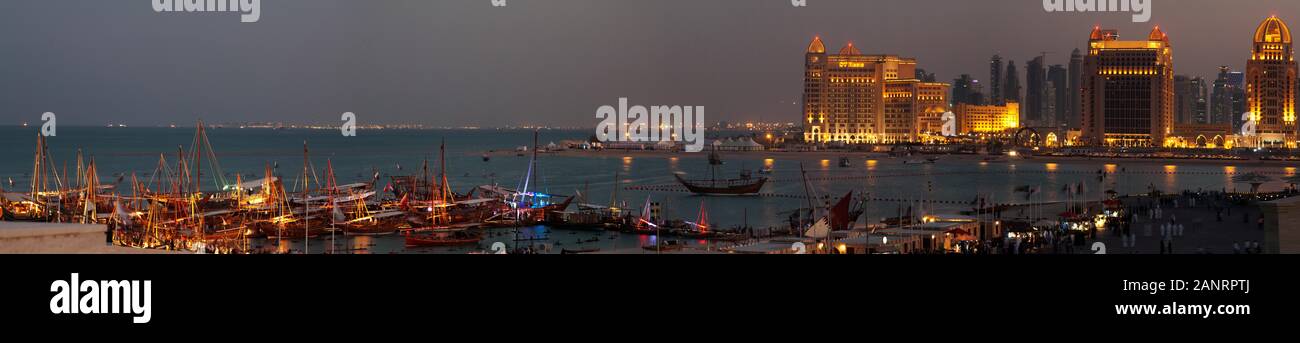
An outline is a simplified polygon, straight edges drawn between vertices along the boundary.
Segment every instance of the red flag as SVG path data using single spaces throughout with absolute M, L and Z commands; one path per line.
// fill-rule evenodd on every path
M 852 191 L 851 191 L 843 197 L 837 203 L 831 210 L 831 226 L 832 230 L 845 230 L 849 229 L 850 222 L 849 215 L 849 208 L 852 195 Z

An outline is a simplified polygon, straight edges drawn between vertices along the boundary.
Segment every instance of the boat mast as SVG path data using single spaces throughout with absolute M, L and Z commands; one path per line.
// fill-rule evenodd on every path
M 310 203 L 308 198 L 309 196 L 308 187 L 309 189 L 309 183 L 308 179 L 309 175 L 308 171 L 309 165 L 307 140 L 304 140 L 303 186 L 302 195 L 304 206 L 303 226 L 304 240 L 304 254 L 309 254 L 309 244 L 310 240 L 309 233 Z
M 619 171 L 616 170 L 614 178 L 613 190 L 611 195 L 610 202 L 610 209 L 613 209 L 617 207 L 617 197 L 619 185 L 619 178 L 620 176 Z
M 194 187 L 193 191 L 198 195 L 201 196 L 201 171 L 202 145 L 198 143 L 203 134 L 203 123 L 201 119 L 197 123 L 194 148 L 195 170 Z
M 41 199 L 41 177 L 43 148 L 42 150 L 44 136 L 39 133 L 38 132 L 37 137 L 36 149 L 34 159 L 31 183 L 31 196 L 33 201 L 37 204 L 42 217 L 44 217 L 47 210 L 44 203 Z
M 330 217 L 330 231 L 331 235 L 330 239 L 331 245 L 330 250 L 330 254 L 335 254 L 336 242 L 335 234 L 337 221 L 337 217 L 333 213 L 342 212 L 338 209 L 338 205 L 334 200 L 334 196 L 337 186 L 332 165 L 332 159 L 327 159 L 327 178 L 326 183 L 328 204 L 331 210 Z

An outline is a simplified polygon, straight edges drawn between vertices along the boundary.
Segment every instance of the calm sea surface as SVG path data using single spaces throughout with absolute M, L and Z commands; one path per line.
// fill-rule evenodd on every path
M 804 166 L 817 194 L 840 196 L 849 191 L 867 192 L 874 198 L 901 199 L 905 202 L 873 201 L 867 214 L 871 219 L 894 215 L 910 201 L 936 200 L 948 202 L 934 205 L 936 212 L 949 213 L 971 208 L 968 204 L 980 193 L 999 203 L 1069 200 L 1062 186 L 1086 182 L 1090 199 L 1100 198 L 1101 192 L 1112 187 L 1125 194 L 1140 193 L 1152 187 L 1166 191 L 1246 188 L 1231 182 L 1231 173 L 1260 172 L 1279 178 L 1296 173 L 1293 165 L 1274 165 L 1257 167 L 1191 163 L 1115 162 L 1122 173 L 1099 183 L 1096 171 L 1105 168 L 1106 161 L 1046 162 L 1029 160 L 986 164 L 968 161 L 940 160 L 937 164 L 907 165 L 903 159 L 851 157 L 852 168 L 838 167 L 838 157 L 810 154 L 737 154 L 726 158 L 725 173 L 733 176 L 742 169 L 756 170 L 770 164 L 775 171 L 763 192 L 778 195 L 804 195 L 799 169 Z M 261 178 L 266 164 L 277 166 L 277 174 L 291 183 L 302 174 L 303 142 L 308 142 L 311 163 L 322 177 L 327 160 L 333 163 L 339 183 L 366 182 L 376 168 L 384 175 L 418 174 L 425 157 L 435 173 L 439 142 L 446 141 L 450 183 L 462 193 L 477 185 L 489 184 L 516 187 L 527 170 L 528 158 L 497 154 L 485 163 L 480 156 L 488 150 L 509 150 L 532 143 L 532 130 L 360 130 L 357 137 L 342 137 L 337 130 L 281 130 L 222 128 L 207 130 L 212 147 L 216 150 L 222 175 L 231 183 L 239 173 L 247 180 Z M 147 181 L 162 154 L 174 169 L 178 146 L 189 150 L 194 128 L 131 128 L 59 127 L 58 136 L 47 140 L 57 165 L 75 166 L 77 149 L 97 161 L 101 183 L 112 183 L 133 173 Z M 539 163 L 541 191 L 567 195 L 582 191 L 592 203 L 609 204 L 617 172 L 623 187 L 674 184 L 672 173 L 677 170 L 699 177 L 708 175 L 707 154 L 668 156 L 624 156 L 604 154 L 597 156 L 544 156 Z M 753 227 L 783 226 L 791 210 L 806 204 L 806 200 L 786 197 L 704 197 L 681 193 L 619 190 L 617 200 L 638 208 L 648 197 L 665 205 L 665 217 L 694 219 L 703 202 L 714 226 L 731 227 L 747 219 Z M 16 191 L 23 191 L 30 176 L 37 127 L 0 127 L 0 180 L 7 191 L 12 178 Z M 651 236 L 555 230 L 541 227 L 524 229 L 520 236 L 546 238 L 517 244 L 549 242 L 554 250 L 599 247 L 606 250 L 637 247 L 654 241 Z M 465 252 L 467 248 L 404 250 L 399 237 L 339 238 L 338 249 L 354 248 L 361 252 L 382 253 Z M 541 130 L 541 145 L 568 139 L 579 140 L 592 135 L 587 131 Z M 294 249 L 303 249 L 306 242 L 314 253 L 330 247 L 328 239 L 284 243 Z M 514 232 L 503 231 L 485 241 L 485 246 L 497 240 L 515 246 Z M 1015 190 L 1018 186 L 1041 186 L 1042 193 L 1029 200 Z M 213 187 L 213 170 L 204 165 L 205 187 Z M 1264 190 L 1283 188 L 1283 183 L 1271 183 Z M 580 243 L 596 237 L 600 241 Z

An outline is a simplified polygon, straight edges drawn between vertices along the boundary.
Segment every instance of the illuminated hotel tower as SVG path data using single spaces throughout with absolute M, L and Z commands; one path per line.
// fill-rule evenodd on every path
M 1167 136 L 1171 135 L 1173 127 L 1174 92 L 1173 85 L 1174 75 L 1172 49 L 1168 36 L 1157 27 L 1143 41 L 1120 41 L 1118 31 L 1096 28 L 1090 33 L 1089 50 L 1084 62 L 1084 74 L 1081 86 L 1083 141 L 1091 145 L 1142 147 L 1165 146 Z
M 824 43 L 818 36 L 806 49 L 802 120 L 804 124 L 804 140 L 811 143 L 837 142 L 854 143 L 886 143 L 922 141 L 927 134 L 940 132 L 942 114 L 947 111 L 950 85 L 946 83 L 924 82 L 916 79 L 916 61 L 912 58 L 903 58 L 893 55 L 865 55 L 850 42 L 836 54 L 827 54 Z
M 1254 34 L 1251 59 L 1247 63 L 1245 88 L 1247 103 L 1247 109 L 1257 124 L 1257 141 L 1251 141 L 1263 146 L 1295 148 L 1297 130 L 1295 109 L 1297 68 L 1294 58 L 1291 35 L 1286 24 L 1276 17 L 1270 17 L 1262 22 Z

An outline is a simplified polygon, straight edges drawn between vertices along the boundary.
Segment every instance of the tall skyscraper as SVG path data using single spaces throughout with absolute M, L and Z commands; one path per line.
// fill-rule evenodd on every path
M 1069 84 L 1070 80 L 1066 67 L 1059 65 L 1053 65 L 1048 68 L 1047 75 L 1048 82 L 1051 86 L 1052 91 L 1051 96 L 1048 102 L 1048 107 L 1054 109 L 1047 115 L 1051 116 L 1049 122 L 1054 126 L 1068 125 L 1069 119 L 1068 113 L 1070 105 L 1073 101 L 1072 99 Z
M 1232 85 L 1231 102 L 1231 113 L 1230 118 L 1234 120 L 1235 126 L 1233 127 L 1239 129 L 1244 121 L 1242 119 L 1242 114 L 1247 111 L 1246 103 L 1245 76 L 1243 72 L 1236 71 L 1228 73 L 1227 79 L 1229 84 Z
M 991 60 L 990 64 L 989 91 L 988 93 L 990 102 L 995 105 L 1003 103 L 1003 87 L 1004 73 L 1002 60 L 999 55 L 994 55 Z
M 1231 98 L 1229 92 L 1229 86 L 1227 76 L 1230 71 L 1230 67 L 1226 66 L 1220 66 L 1218 74 L 1212 84 L 1210 100 L 1210 116 L 1209 123 L 1214 124 L 1228 124 L 1233 123 L 1229 117 L 1231 110 Z
M 1068 100 L 1060 100 L 1068 105 L 1066 110 L 1064 119 L 1065 123 L 1068 128 L 1077 128 L 1081 127 L 1081 122 L 1080 115 L 1082 98 L 1080 93 L 1083 59 L 1083 55 L 1080 50 L 1076 48 L 1072 51 L 1068 72 L 1069 84 L 1067 92 Z
M 935 74 L 928 72 L 924 69 L 918 68 L 916 71 L 916 78 L 922 82 L 937 82 Z
M 1217 77 L 1213 83 L 1212 93 L 1210 97 L 1210 115 L 1209 124 L 1230 124 L 1236 130 L 1240 128 L 1242 123 L 1241 117 L 1245 110 L 1245 91 L 1243 87 L 1244 79 L 1244 74 L 1240 72 L 1233 72 L 1229 66 L 1221 66 Z
M 1047 90 L 1045 77 L 1046 73 L 1044 66 L 1044 57 L 1040 56 L 1032 59 L 1026 65 L 1026 89 L 1024 106 L 1025 118 L 1029 125 L 1036 126 L 1045 126 L 1045 121 L 1046 103 L 1045 98 Z
M 1144 41 L 1120 41 L 1117 31 L 1094 28 L 1089 37 L 1089 51 L 1084 63 L 1084 78 L 1081 89 L 1083 100 L 1083 143 L 1094 145 L 1137 147 L 1157 147 L 1166 145 L 1166 138 L 1171 135 L 1173 126 L 1173 52 L 1169 37 L 1156 26 Z
M 958 104 L 978 104 L 978 99 L 974 98 L 978 93 L 975 88 L 977 81 L 972 78 L 969 74 L 962 74 L 960 78 L 954 79 L 952 86 L 952 92 L 951 101 L 953 102 L 954 106 Z
M 1021 90 L 1018 73 L 1014 61 L 1009 61 L 1004 75 L 1004 79 L 1002 84 L 1003 92 L 1001 102 L 1013 102 L 1022 103 Z
M 1259 146 L 1295 148 L 1297 131 L 1295 105 L 1296 100 L 1295 96 L 1297 69 L 1295 61 L 1291 35 L 1285 23 L 1276 17 L 1270 17 L 1263 21 L 1255 32 L 1251 58 L 1247 61 L 1245 87 L 1247 103 L 1247 110 L 1257 125 L 1257 134 L 1256 141 Z
M 1191 80 L 1192 84 L 1192 92 L 1195 97 L 1195 106 L 1193 114 L 1193 122 L 1199 124 L 1209 124 L 1208 113 L 1208 88 L 1204 79 L 1200 77 L 1196 77 Z
M 920 141 L 922 133 L 940 129 L 942 113 L 947 112 L 950 85 L 946 83 L 923 82 L 916 78 L 916 59 L 889 55 L 865 55 L 850 42 L 836 54 L 828 54 L 820 37 L 813 40 L 805 51 L 804 105 L 800 120 L 805 123 L 804 136 L 806 142 L 887 143 Z
M 1183 75 L 1175 75 L 1174 79 L 1175 105 L 1174 116 L 1176 124 L 1188 124 L 1205 123 L 1206 87 L 1203 79 L 1199 77 L 1190 77 Z

